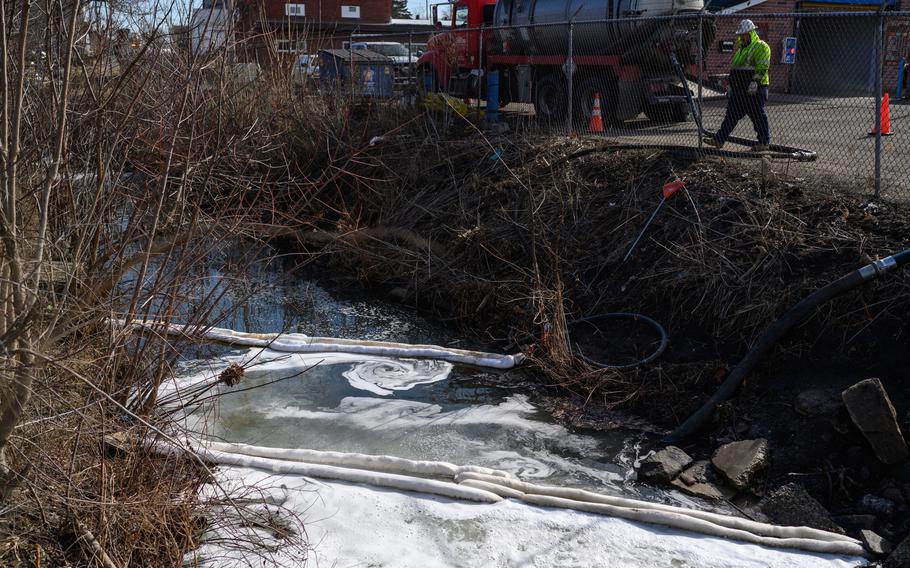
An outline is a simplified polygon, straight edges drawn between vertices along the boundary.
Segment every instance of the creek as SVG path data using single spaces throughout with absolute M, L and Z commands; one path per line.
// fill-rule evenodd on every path
M 163 389 L 174 392 L 215 376 L 230 363 L 242 363 L 246 370 L 240 386 L 221 386 L 217 403 L 187 418 L 188 428 L 220 440 L 277 448 L 299 448 L 383 455 L 490 467 L 511 472 L 523 480 L 704 509 L 706 504 L 677 492 L 656 489 L 634 483 L 634 469 L 645 434 L 633 430 L 571 431 L 534 405 L 523 370 L 487 371 L 438 361 L 335 354 L 288 354 L 259 349 L 208 348 L 189 353 L 176 381 Z M 237 467 L 220 467 L 219 480 L 228 486 L 257 482 L 281 509 L 298 515 L 306 529 L 310 550 L 283 551 L 278 541 L 265 565 L 299 566 L 305 555 L 313 565 L 342 566 L 797 566 L 856 566 L 857 559 L 768 548 L 568 510 L 545 509 L 508 500 L 494 504 L 467 503 L 433 496 Z M 445 326 L 375 299 L 334 293 L 305 278 L 290 277 L 278 268 L 259 270 L 244 290 L 223 298 L 225 318 L 216 325 L 240 331 L 304 333 L 308 335 L 418 343 L 492 350 L 491 346 L 467 342 Z M 198 552 L 210 565 L 232 566 L 253 561 L 215 537 Z

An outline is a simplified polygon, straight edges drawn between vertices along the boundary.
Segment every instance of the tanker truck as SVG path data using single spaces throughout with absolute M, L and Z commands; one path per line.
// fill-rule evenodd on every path
M 439 33 L 430 38 L 427 51 L 417 61 L 419 87 L 462 97 L 486 98 L 485 74 L 490 71 L 499 71 L 499 106 L 515 102 L 533 104 L 537 117 L 546 121 L 564 121 L 571 109 L 573 120 L 584 125 L 591 116 L 595 93 L 599 94 L 603 120 L 617 122 L 633 119 L 643 112 L 652 120 L 684 122 L 689 112 L 685 89 L 670 56 L 675 55 L 681 69 L 690 71 L 697 58 L 699 29 L 702 34 L 701 46 L 709 45 L 714 36 L 713 20 L 688 17 L 701 11 L 704 0 L 456 0 L 450 4 L 433 5 L 433 18 Z M 439 7 L 449 7 L 449 17 L 439 18 Z M 572 74 L 571 88 L 567 77 Z

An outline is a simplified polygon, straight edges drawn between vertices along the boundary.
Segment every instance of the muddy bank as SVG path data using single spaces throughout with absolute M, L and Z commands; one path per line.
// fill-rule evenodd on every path
M 543 384 L 558 387 L 557 405 L 572 422 L 589 427 L 609 426 L 618 411 L 643 417 L 661 429 L 673 429 L 704 401 L 766 326 L 804 296 L 861 265 L 905 248 L 910 240 L 910 211 L 903 205 L 870 202 L 822 179 L 786 178 L 786 164 L 773 163 L 769 173 L 752 163 L 714 159 L 699 161 L 660 152 L 598 150 L 595 142 L 569 139 L 523 140 L 478 137 L 443 142 L 406 134 L 377 143 L 329 192 L 293 213 L 311 219 L 319 203 L 345 204 L 331 210 L 319 209 L 321 221 L 283 233 L 286 247 L 320 254 L 319 265 L 339 281 L 364 286 L 466 328 L 505 347 L 526 341 L 539 363 Z M 771 465 L 751 485 L 755 495 L 795 479 L 834 513 L 857 513 L 864 495 L 889 493 L 896 503 L 892 515 L 907 510 L 902 484 L 910 482 L 907 470 L 883 465 L 841 408 L 832 417 L 804 416 L 793 407 L 799 393 L 816 387 L 839 391 L 870 376 L 880 377 L 906 430 L 910 398 L 899 371 L 910 307 L 910 282 L 899 272 L 824 306 L 786 338 L 752 375 L 735 400 L 715 413 L 714 423 L 686 448 L 704 458 L 725 441 L 761 437 L 770 440 Z M 618 310 L 654 317 L 669 332 L 669 348 L 657 362 L 622 373 L 595 369 L 569 356 L 563 341 L 573 319 Z M 620 363 L 642 357 L 654 349 L 654 333 L 627 321 L 607 329 L 597 359 Z M 678 177 L 687 188 L 668 200 L 627 262 L 622 259 L 660 199 L 660 186 Z M 875 517 L 877 528 L 898 538 L 909 529 L 882 514 Z

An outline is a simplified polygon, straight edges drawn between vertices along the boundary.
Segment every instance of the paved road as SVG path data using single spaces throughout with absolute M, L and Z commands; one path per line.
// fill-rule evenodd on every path
M 845 186 L 859 192 L 871 192 L 874 180 L 874 156 L 875 138 L 867 135 L 874 122 L 874 97 L 818 98 L 773 94 L 768 106 L 774 143 L 813 150 L 818 153 L 818 160 L 810 164 L 790 164 L 786 172 L 792 176 L 818 174 L 829 176 L 840 186 Z M 894 135 L 883 139 L 882 166 L 882 191 L 886 197 L 910 200 L 910 104 L 900 102 L 891 105 L 891 128 Z M 675 124 L 659 124 L 649 121 L 642 115 L 639 119 L 608 130 L 605 136 L 628 142 L 698 145 L 697 130 L 693 121 Z M 703 103 L 704 125 L 711 130 L 717 129 L 722 121 L 726 100 L 707 100 Z M 747 117 L 738 126 L 733 134 L 754 140 L 755 134 Z M 506 109 L 522 113 L 530 109 L 512 105 Z M 729 144 L 728 149 L 744 149 Z

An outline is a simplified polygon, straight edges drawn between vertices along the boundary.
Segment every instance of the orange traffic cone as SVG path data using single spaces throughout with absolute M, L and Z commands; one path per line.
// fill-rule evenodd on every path
M 893 135 L 890 126 L 890 96 L 888 92 L 885 92 L 881 103 L 881 127 L 882 129 L 881 136 L 889 136 Z M 874 124 L 873 127 L 869 134 L 871 136 L 876 135 L 876 130 Z
M 589 127 L 589 131 L 597 133 L 604 132 L 604 126 L 601 113 L 600 95 L 599 92 L 595 91 L 590 122 Z

